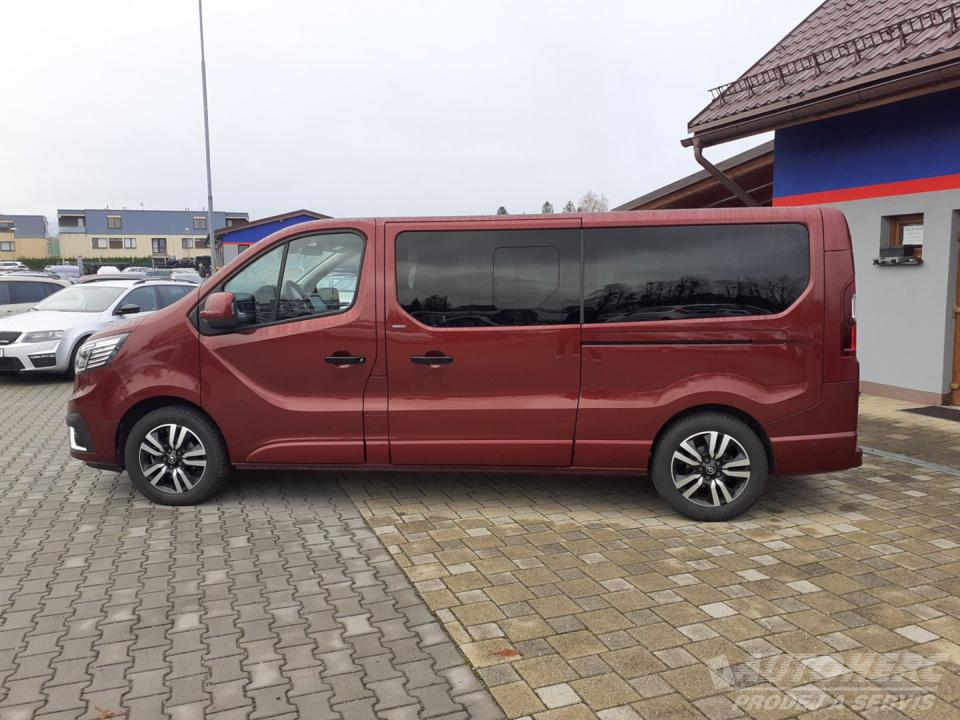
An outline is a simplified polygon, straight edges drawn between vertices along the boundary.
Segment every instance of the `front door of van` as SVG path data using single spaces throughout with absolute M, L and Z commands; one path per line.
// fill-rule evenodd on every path
M 571 465 L 580 377 L 580 219 L 557 218 L 549 221 L 529 220 L 387 223 L 385 229 L 385 286 L 390 462 L 421 465 L 564 466 Z
M 220 289 L 234 293 L 240 326 L 230 332 L 218 332 L 201 326 L 200 361 L 202 402 L 223 431 L 233 463 L 348 464 L 364 462 L 363 393 L 377 354 L 376 321 L 376 249 L 373 223 L 356 223 L 347 228 L 302 235 L 262 253 L 226 280 Z

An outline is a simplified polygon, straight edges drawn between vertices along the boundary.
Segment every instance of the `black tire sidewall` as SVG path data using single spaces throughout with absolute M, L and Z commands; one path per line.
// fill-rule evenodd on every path
M 222 437 L 217 429 L 205 415 L 191 408 L 182 406 L 173 406 L 149 412 L 133 426 L 127 436 L 124 449 L 125 466 L 134 488 L 153 502 L 166 505 L 191 505 L 199 503 L 218 491 L 230 471 L 226 450 Z M 150 484 L 139 468 L 139 447 L 147 432 L 160 425 L 174 423 L 185 426 L 195 433 L 205 448 L 207 464 L 201 477 L 194 487 L 186 492 L 178 494 L 166 493 Z
M 82 338 L 76 342 L 71 352 L 68 362 L 68 367 L 65 374 L 66 377 L 71 379 L 75 377 L 75 371 L 76 359 L 80 348 L 87 340 L 89 336 Z
M 658 442 L 654 454 L 651 469 L 651 476 L 656 489 L 661 498 L 686 517 L 702 521 L 723 521 L 735 518 L 750 508 L 760 496 L 765 488 L 768 475 L 768 459 L 765 446 L 756 433 L 749 425 L 738 418 L 722 413 L 711 412 L 692 415 L 678 421 L 668 428 Z M 691 435 L 712 430 L 722 432 L 732 436 L 746 449 L 751 461 L 751 476 L 744 491 L 730 503 L 714 507 L 699 505 L 685 498 L 673 484 L 670 467 L 673 453 L 682 441 Z

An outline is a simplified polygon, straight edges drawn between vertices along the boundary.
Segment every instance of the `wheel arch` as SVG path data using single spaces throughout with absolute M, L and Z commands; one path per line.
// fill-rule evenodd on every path
M 132 427 L 142 418 L 150 412 L 161 408 L 178 406 L 187 407 L 198 412 L 208 419 L 217 431 L 223 438 L 223 434 L 215 419 L 201 407 L 195 403 L 180 397 L 169 395 L 163 395 L 143 399 L 136 403 L 127 410 L 117 427 L 115 449 L 118 464 L 124 468 L 124 450 L 127 438 Z M 227 462 L 230 462 L 228 445 L 224 441 L 224 447 L 227 451 Z
M 68 366 L 67 364 L 66 372 L 68 376 L 72 377 L 75 371 L 75 360 L 80 348 L 94 333 L 94 330 L 81 335 L 74 341 L 70 349 L 67 359 Z
M 770 474 L 775 473 L 775 461 L 772 446 L 769 437 L 763 427 L 753 416 L 735 407 L 721 404 L 705 404 L 690 407 L 676 413 L 660 427 L 653 440 L 647 462 L 647 467 L 652 468 L 654 455 L 662 437 L 672 426 L 690 416 L 705 412 L 714 412 L 726 414 L 736 418 L 747 424 L 759 437 L 765 449 Z

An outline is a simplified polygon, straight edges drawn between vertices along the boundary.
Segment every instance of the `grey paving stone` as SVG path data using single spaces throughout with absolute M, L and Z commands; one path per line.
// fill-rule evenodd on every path
M 417 592 L 342 489 L 335 473 L 240 473 L 220 497 L 199 507 L 165 507 L 152 504 L 134 492 L 126 475 L 90 469 L 68 457 L 62 423 L 63 406 L 71 386 L 53 377 L 0 380 L 0 535 L 0 718 L 87 718 L 105 711 L 124 712 L 131 718 L 246 720 L 297 718 L 342 720 L 462 717 L 496 704 Z

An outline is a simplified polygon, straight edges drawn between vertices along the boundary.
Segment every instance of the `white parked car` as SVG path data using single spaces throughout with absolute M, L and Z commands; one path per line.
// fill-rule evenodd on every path
M 123 280 L 107 279 L 73 285 L 51 295 L 28 312 L 8 318 L 0 318 L 0 373 L 36 372 L 71 373 L 78 348 L 90 335 L 128 317 L 135 317 L 164 308 L 197 290 L 197 286 L 180 282 L 137 279 Z
M 120 270 L 115 266 L 103 265 L 98 269 L 96 274 L 100 275 L 105 274 L 119 274 Z
M 55 278 L 43 273 L 33 274 L 8 274 L 0 275 L 0 317 L 26 312 L 39 302 L 66 287 L 70 286 L 71 282 Z
M 4 273 L 12 271 L 25 270 L 29 268 L 26 265 L 18 261 L 0 261 L 0 273 Z

